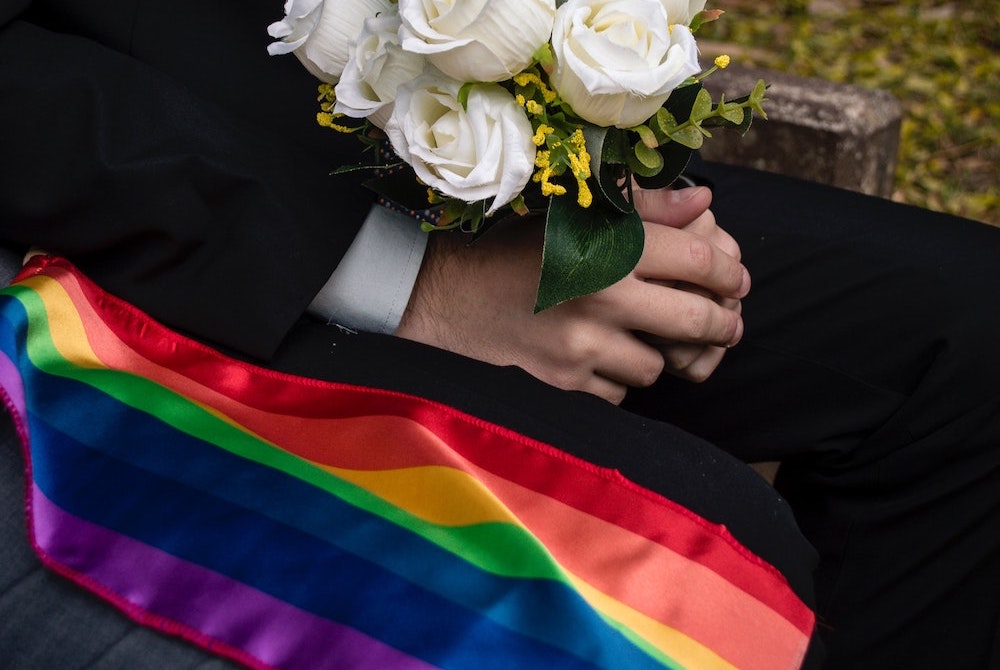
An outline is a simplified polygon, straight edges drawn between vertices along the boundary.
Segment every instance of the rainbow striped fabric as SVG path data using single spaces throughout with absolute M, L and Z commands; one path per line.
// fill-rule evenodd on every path
M 726 530 L 627 480 L 509 430 L 418 397 L 288 376 L 238 362 L 167 329 L 133 307 L 101 291 L 64 259 L 37 257 L 0 296 L 0 382 L 27 451 L 32 540 L 44 563 L 109 600 L 138 621 L 178 635 L 251 667 L 303 669 L 545 668 L 796 668 L 801 664 L 815 619 L 777 571 L 740 546 Z

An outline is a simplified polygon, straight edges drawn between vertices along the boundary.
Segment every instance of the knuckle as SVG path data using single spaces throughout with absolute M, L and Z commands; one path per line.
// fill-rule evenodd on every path
M 696 237 L 689 241 L 687 247 L 687 256 L 690 264 L 695 273 L 699 276 L 703 276 L 708 275 L 713 266 L 714 260 L 714 251 L 712 245 L 704 238 Z
M 712 305 L 708 300 L 702 299 L 698 299 L 691 302 L 686 311 L 686 318 L 684 324 L 686 337 L 693 341 L 702 341 L 708 339 L 711 334 L 711 329 L 714 322 Z
M 597 348 L 594 337 L 590 330 L 582 325 L 567 330 L 562 339 L 561 346 L 562 357 L 570 366 L 577 367 L 591 360 L 596 352 Z

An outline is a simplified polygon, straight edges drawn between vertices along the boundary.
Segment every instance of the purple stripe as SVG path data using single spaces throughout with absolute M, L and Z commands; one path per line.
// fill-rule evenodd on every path
M 37 486 L 33 486 L 33 521 L 37 543 L 53 560 L 104 585 L 124 598 L 127 603 L 244 651 L 268 664 L 287 669 L 354 668 L 390 668 L 401 670 L 428 670 L 433 667 L 346 626 L 318 617 L 218 573 L 180 559 L 153 547 L 71 515 L 52 503 Z
M 27 415 L 22 378 L 18 368 L 3 351 L 0 351 L 0 386 L 5 390 L 10 403 L 13 406 L 8 408 L 22 418 Z

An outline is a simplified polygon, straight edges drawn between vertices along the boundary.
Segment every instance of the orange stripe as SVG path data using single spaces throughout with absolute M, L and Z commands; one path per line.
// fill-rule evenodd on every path
M 329 465 L 358 469 L 407 467 L 434 464 L 462 469 L 489 484 L 568 569 L 611 596 L 682 631 L 720 651 L 753 648 L 762 631 L 772 631 L 768 645 L 791 647 L 801 644 L 803 635 L 768 607 L 744 593 L 707 568 L 649 540 L 495 476 L 459 457 L 427 428 L 405 417 L 379 416 L 332 419 L 304 418 L 261 412 L 174 371 L 151 362 L 121 342 L 93 310 L 73 276 L 61 282 L 83 318 L 91 343 L 106 365 L 156 380 L 168 387 L 210 407 L 225 407 L 228 415 L 268 441 L 280 443 L 302 456 Z M 683 586 L 685 611 L 656 612 L 665 601 L 678 602 L 675 590 L 668 600 L 649 590 L 649 582 Z M 638 556 L 643 556 L 648 570 L 641 584 L 631 580 L 622 562 Z M 321 448 L 335 433 L 339 442 L 335 460 Z M 592 538 L 582 552 L 577 540 L 580 535 Z M 407 441 L 407 450 L 391 448 Z M 718 602 L 728 603 L 724 611 L 718 610 Z M 245 373 L 256 373 L 258 369 L 247 367 Z M 786 635 L 789 627 L 796 635 Z M 386 449 L 371 449 L 382 444 Z

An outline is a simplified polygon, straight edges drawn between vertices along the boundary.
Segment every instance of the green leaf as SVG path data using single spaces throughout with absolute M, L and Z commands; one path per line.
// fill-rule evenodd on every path
M 698 120 L 704 119 L 711 115 L 712 111 L 713 103 L 711 95 L 708 91 L 702 88 L 697 94 L 690 114 L 691 118 Z
M 462 85 L 457 94 L 457 100 L 463 109 L 467 110 L 468 102 L 468 98 L 472 89 L 475 85 L 475 83 L 470 82 Z
M 749 98 L 749 95 L 725 103 L 724 110 L 728 108 L 739 108 L 742 116 L 739 123 L 735 123 L 736 116 L 735 112 L 724 111 L 722 116 L 712 116 L 701 123 L 704 128 L 713 127 L 718 127 L 734 129 L 742 135 L 745 135 L 749 130 L 752 124 L 753 118 L 753 109 L 747 106 Z
M 727 103 L 721 107 L 720 115 L 727 121 L 736 126 L 740 126 L 744 122 L 745 113 L 742 107 L 737 104 Z
M 692 33 L 696 32 L 700 27 L 707 23 L 717 20 L 725 11 L 716 9 L 714 10 L 704 10 L 695 15 L 692 19 L 689 26 Z
M 671 114 L 677 125 L 682 124 L 691 118 L 695 101 L 703 86 L 699 81 L 695 83 L 679 87 L 672 92 L 662 107 Z
M 704 139 L 704 134 L 695 126 L 691 125 L 683 128 L 675 132 L 670 136 L 673 141 L 678 143 L 693 150 L 697 150 L 702 146 Z
M 767 85 L 762 79 L 757 81 L 754 88 L 749 96 L 749 100 L 752 110 L 766 120 L 767 116 L 762 105 L 765 99 Z
M 650 177 L 656 175 L 662 168 L 664 164 L 664 159 L 658 150 L 647 147 L 641 140 L 635 144 L 633 153 L 629 161 L 629 167 L 638 175 Z
M 653 130 L 649 126 L 641 125 L 629 129 L 637 133 L 640 139 L 645 146 L 651 149 L 654 149 L 660 144 Z
M 659 152 L 664 160 L 664 165 L 656 176 L 648 177 L 637 174 L 635 176 L 636 181 L 642 188 L 649 189 L 663 188 L 673 183 L 686 167 L 692 154 L 692 150 L 676 142 L 667 142 L 659 147 Z
M 632 204 L 623 196 L 621 180 L 623 167 L 628 161 L 628 157 L 631 152 L 625 132 L 615 128 L 604 128 L 585 124 L 583 130 L 587 148 L 591 156 L 591 172 L 597 183 L 597 190 L 594 194 L 596 198 L 623 213 L 627 213 L 633 210 Z
M 574 199 L 564 196 L 551 197 L 546 224 L 541 275 L 534 309 L 536 313 L 571 299 L 599 291 L 619 281 L 632 271 L 641 257 L 644 241 L 643 222 L 636 211 L 622 212 L 595 204 L 588 208 L 580 208 Z
M 656 127 L 663 136 L 661 140 L 666 137 L 679 125 L 671 113 L 665 108 L 661 107 L 657 111 L 655 118 Z

